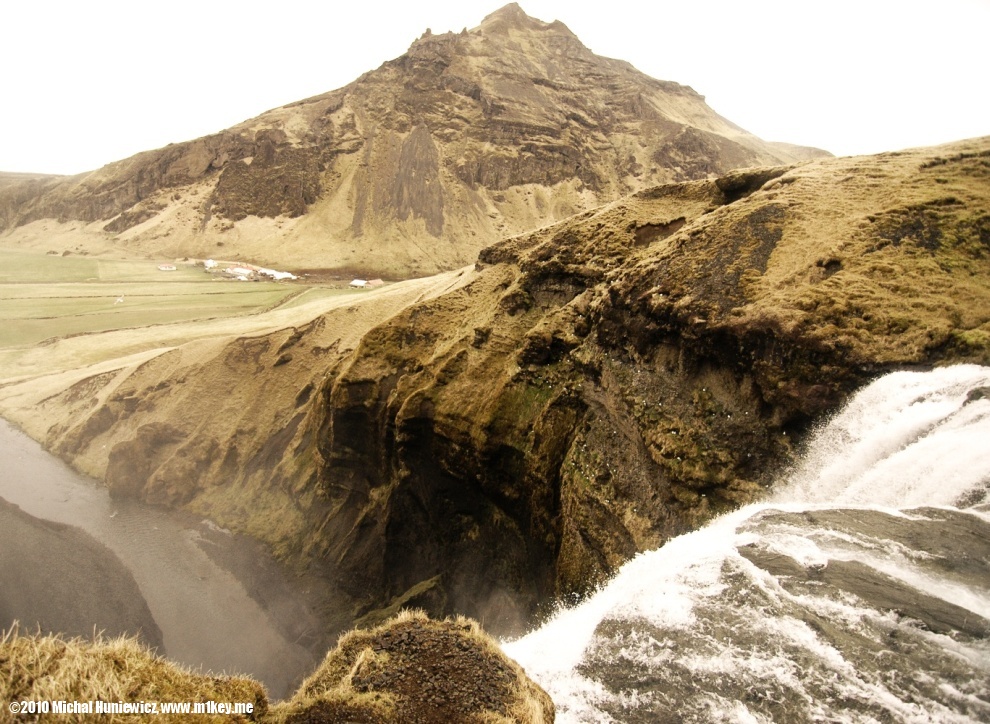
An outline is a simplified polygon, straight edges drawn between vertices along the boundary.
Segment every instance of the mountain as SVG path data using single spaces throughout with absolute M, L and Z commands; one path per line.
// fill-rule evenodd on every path
M 8 172 L 0 172 L 0 186 L 12 185 L 30 181 L 55 180 L 61 178 L 57 175 Z
M 107 482 L 112 494 L 190 510 L 269 543 L 281 557 L 338 582 L 356 620 L 369 625 L 408 605 L 473 615 L 494 632 L 520 631 L 543 606 L 585 594 L 633 556 L 764 494 L 777 471 L 792 461 L 811 430 L 867 381 L 887 371 L 962 362 L 990 364 L 990 137 L 942 147 L 731 172 L 718 178 L 659 185 L 486 248 L 475 265 L 360 296 L 336 297 L 260 316 L 251 328 L 177 344 L 170 325 L 157 326 L 144 348 L 135 330 L 69 337 L 18 353 L 16 371 L 0 387 L 0 411 L 75 466 Z
M 35 179 L 0 188 L 0 227 L 7 245 L 37 246 L 47 251 L 55 236 L 72 250 L 173 256 L 245 258 L 280 268 L 334 269 L 398 278 L 428 274 L 472 263 L 479 249 L 503 237 L 527 231 L 658 183 L 706 178 L 740 167 L 781 164 L 828 154 L 818 150 L 764 142 L 715 114 L 692 88 L 647 77 L 627 63 L 596 56 L 561 23 L 536 21 L 512 3 L 485 18 L 478 28 L 440 35 L 424 34 L 404 54 L 338 90 L 278 108 L 220 133 L 137 155 L 80 176 Z

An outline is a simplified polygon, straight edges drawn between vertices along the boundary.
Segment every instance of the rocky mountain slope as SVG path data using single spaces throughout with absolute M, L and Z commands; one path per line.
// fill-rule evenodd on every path
M 8 172 L 0 172 L 0 187 L 10 185 L 33 181 L 43 181 L 48 180 L 53 181 L 61 178 L 57 175 Z
M 645 76 L 626 63 L 593 55 L 561 22 L 546 23 L 529 17 L 514 3 L 488 16 L 476 29 L 419 37 L 404 54 L 339 90 L 275 109 L 218 134 L 136 155 L 93 172 L 69 178 L 42 178 L 0 185 L 0 231 L 3 244 L 48 248 L 53 242 L 71 250 L 177 257 L 241 257 L 274 267 L 337 269 L 396 278 L 419 276 L 472 263 L 479 249 L 503 237 L 533 229 L 657 183 L 705 178 L 739 167 L 784 163 L 828 154 L 817 150 L 764 142 L 715 114 L 691 88 Z
M 807 430 L 867 380 L 890 369 L 965 361 L 990 363 L 990 137 L 943 147 L 734 172 L 715 179 L 660 185 L 483 250 L 476 265 L 438 277 L 429 288 L 400 284 L 270 330 L 214 338 L 56 374 L 27 373 L 0 386 L 0 410 L 76 465 L 105 480 L 113 493 L 191 509 L 271 543 L 283 557 L 337 580 L 353 606 L 351 619 L 371 623 L 411 602 L 436 613 L 465 612 L 497 632 L 519 630 L 544 604 L 582 594 L 630 557 L 760 495 L 791 458 Z M 77 337 L 50 344 L 46 359 L 78 360 Z

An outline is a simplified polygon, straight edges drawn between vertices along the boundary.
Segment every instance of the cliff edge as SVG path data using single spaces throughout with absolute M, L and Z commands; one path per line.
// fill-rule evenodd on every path
M 372 630 L 346 633 L 317 669 L 286 702 L 270 702 L 262 685 L 248 678 L 193 673 L 153 654 L 133 639 L 83 640 L 5 632 L 0 642 L 0 697 L 11 704 L 69 702 L 143 705 L 215 703 L 241 707 L 241 713 L 225 712 L 214 707 L 192 714 L 198 721 L 284 724 L 308 722 L 350 722 L 366 724 L 413 722 L 444 724 L 453 721 L 516 722 L 522 724 L 551 724 L 556 716 L 549 696 L 472 621 L 462 618 L 435 621 L 418 612 L 406 611 Z M 192 713 L 170 713 L 160 709 L 139 719 L 169 722 L 188 721 Z M 98 711 L 68 712 L 57 715 L 61 722 L 86 722 Z M 121 712 L 101 717 L 100 721 L 134 720 L 132 712 Z M 18 721 L 4 706 L 0 721 Z

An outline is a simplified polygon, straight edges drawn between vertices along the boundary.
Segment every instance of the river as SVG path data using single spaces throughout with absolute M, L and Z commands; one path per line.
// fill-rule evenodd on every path
M 4 586 L 0 591 L 0 610 L 18 618 L 24 631 L 46 622 L 68 622 L 70 635 L 91 636 L 94 626 L 110 635 L 126 632 L 138 634 L 134 627 L 143 623 L 142 637 L 163 655 L 195 670 L 247 674 L 263 682 L 273 698 L 284 698 L 313 670 L 324 652 L 327 633 L 315 592 L 282 568 L 259 544 L 229 533 L 200 518 L 110 498 L 105 488 L 77 473 L 6 421 L 0 418 L 0 497 L 21 509 L 25 516 L 8 506 L 0 508 L 5 523 L 0 530 L 0 565 L 4 566 Z M 79 528 L 74 530 L 41 522 L 49 521 Z M 20 590 L 10 590 L 15 580 Z M 0 621 L 6 629 L 12 622 Z

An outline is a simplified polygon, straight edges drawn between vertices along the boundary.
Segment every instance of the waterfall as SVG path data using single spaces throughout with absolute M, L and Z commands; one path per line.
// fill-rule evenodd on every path
M 986 447 L 990 425 L 990 368 L 961 364 L 924 373 L 908 372 L 892 373 L 865 388 L 812 439 L 802 465 L 786 480 L 775 500 L 812 503 L 882 505 L 897 507 L 966 504 L 966 496 L 983 496 L 990 481 L 990 452 Z
M 580 605 L 560 612 L 538 630 L 502 646 L 555 698 L 560 722 L 690 721 L 763 722 L 841 721 L 972 722 L 990 721 L 990 465 L 990 368 L 961 364 L 924 373 L 901 372 L 888 375 L 858 392 L 845 408 L 813 434 L 800 464 L 777 484 L 771 498 L 728 515 L 627 563 L 609 583 Z

